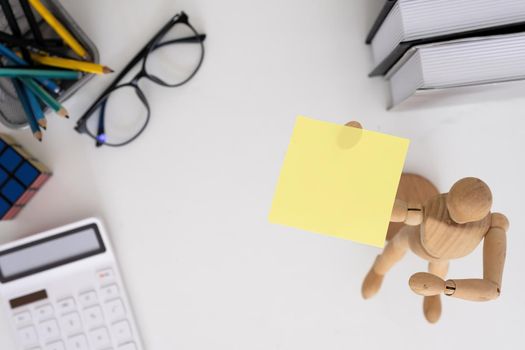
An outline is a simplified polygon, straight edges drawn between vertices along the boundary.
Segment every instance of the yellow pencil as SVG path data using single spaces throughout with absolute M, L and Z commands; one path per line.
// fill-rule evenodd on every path
M 98 64 L 90 62 L 80 61 L 76 60 L 44 55 L 33 53 L 31 53 L 31 57 L 33 61 L 38 63 L 44 65 L 62 68 L 96 74 L 101 74 L 110 73 L 114 71 L 108 67 Z
M 71 34 L 58 20 L 39 0 L 28 0 L 33 7 L 41 16 L 54 30 L 75 53 L 85 59 L 89 58 L 87 52 L 82 46 Z

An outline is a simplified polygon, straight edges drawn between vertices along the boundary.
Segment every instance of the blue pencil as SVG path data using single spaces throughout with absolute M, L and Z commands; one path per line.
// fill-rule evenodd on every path
M 23 66 L 29 66 L 29 64 L 4 45 L 0 43 L 0 54 L 4 56 L 9 59 L 12 63 Z M 34 78 L 37 80 L 45 87 L 50 91 L 56 93 L 60 92 L 60 87 L 50 79 L 38 78 Z
M 47 127 L 47 121 L 44 115 L 43 109 L 39 103 L 37 98 L 34 94 L 28 87 L 24 86 L 24 89 L 28 98 L 29 104 L 33 113 L 33 114 L 36 119 L 39 126 L 46 130 Z
M 31 108 L 29 102 L 28 97 L 25 92 L 24 88 L 21 82 L 16 79 L 12 79 L 12 82 L 18 96 L 20 102 L 26 115 L 29 124 L 34 137 L 40 141 L 42 140 L 42 134 L 40 130 L 39 126 L 34 116 Z

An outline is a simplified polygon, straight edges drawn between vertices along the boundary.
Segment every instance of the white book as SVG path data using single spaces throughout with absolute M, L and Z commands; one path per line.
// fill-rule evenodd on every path
M 386 76 L 389 81 L 392 101 L 391 106 L 396 106 L 418 92 L 426 90 L 442 90 L 454 87 L 458 87 L 490 84 L 525 79 L 525 33 L 509 34 L 489 37 L 472 38 L 443 43 L 431 44 L 415 47 L 408 51 L 405 55 L 390 71 Z
M 525 22 L 525 0 L 397 0 L 384 19 L 381 25 L 370 42 L 375 66 L 383 62 L 400 43 L 410 41 L 470 31 L 517 23 Z

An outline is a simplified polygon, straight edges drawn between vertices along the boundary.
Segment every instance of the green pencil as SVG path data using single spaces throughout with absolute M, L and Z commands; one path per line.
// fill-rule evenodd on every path
M 29 104 L 39 126 L 44 129 L 47 129 L 47 120 L 44 115 L 42 108 L 35 95 L 27 86 L 23 85 L 22 86 L 27 94 Z
M 33 113 L 31 108 L 29 104 L 28 98 L 26 94 L 27 90 L 24 90 L 24 86 L 18 81 L 15 79 L 13 79 L 12 82 L 21 104 L 26 115 L 27 120 L 33 134 L 33 135 L 37 140 L 42 141 L 42 133 Z
M 47 105 L 51 108 L 58 114 L 63 117 L 69 118 L 67 111 L 63 106 L 48 93 L 34 81 L 31 78 L 23 77 L 18 78 L 38 97 Z
M 81 73 L 79 72 L 67 70 L 45 69 L 24 68 L 20 68 L 2 67 L 0 70 L 0 77 L 12 77 L 10 78 L 29 77 L 48 78 L 55 79 L 76 80 L 81 77 Z

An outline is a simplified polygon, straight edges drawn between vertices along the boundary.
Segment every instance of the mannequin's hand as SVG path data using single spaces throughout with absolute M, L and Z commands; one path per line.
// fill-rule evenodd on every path
M 417 294 L 421 295 L 426 296 L 438 295 L 445 291 L 445 281 L 439 277 L 433 274 L 424 272 L 420 272 L 412 275 L 409 280 L 409 285 L 412 290 Z
M 355 121 L 351 121 L 347 123 L 346 122 L 345 126 L 348 126 L 360 129 L 362 129 L 362 125 L 359 122 Z

